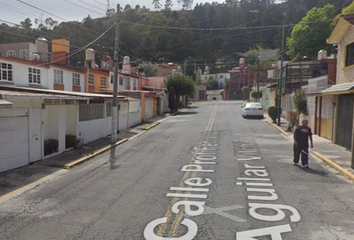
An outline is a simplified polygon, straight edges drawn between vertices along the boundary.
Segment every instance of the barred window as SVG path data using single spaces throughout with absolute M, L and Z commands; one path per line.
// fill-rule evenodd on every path
M 104 118 L 104 104 L 80 104 L 79 107 L 79 121 L 87 121 L 91 120 L 100 119 Z
M 88 83 L 90 84 L 94 84 L 94 74 L 89 74 L 88 79 Z
M 13 80 L 12 75 L 12 64 L 2 63 L 0 61 L 0 80 L 4 80 L 11 81 Z
M 76 73 L 74 73 L 72 74 L 73 80 L 73 85 L 76 86 L 80 86 L 80 74 Z
M 54 83 L 59 84 L 63 84 L 63 72 L 62 70 L 58 70 L 54 69 Z
M 24 49 L 26 50 L 20 50 L 20 58 L 24 59 L 28 59 L 28 50 Z
M 41 74 L 40 69 L 32 68 L 28 68 L 28 71 L 29 83 L 41 84 Z
M 7 53 L 7 57 L 16 57 L 16 51 L 14 50 L 8 50 Z
M 106 77 L 105 76 L 101 76 L 100 79 L 100 84 L 102 87 L 106 87 Z

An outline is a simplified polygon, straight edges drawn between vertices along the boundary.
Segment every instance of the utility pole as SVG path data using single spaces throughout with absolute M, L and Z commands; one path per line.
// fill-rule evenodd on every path
M 276 125 L 280 126 L 281 124 L 281 106 L 282 88 L 283 74 L 283 70 L 284 52 L 284 44 L 285 26 L 283 21 L 282 32 L 282 39 L 281 52 L 281 56 L 280 73 L 278 85 L 278 90 L 279 94 L 278 99 L 278 124 Z
M 117 141 L 117 127 L 119 119 L 118 116 L 119 113 L 118 108 L 118 78 L 119 58 L 119 20 L 120 6 L 121 5 L 117 4 L 117 17 L 116 21 L 115 38 L 114 59 L 114 71 L 113 92 L 112 113 L 112 122 L 111 141 L 111 145 L 115 144 Z M 113 150 L 111 153 L 114 152 Z
M 257 90 L 257 99 L 260 103 L 259 94 L 259 62 L 260 56 L 258 53 L 257 60 L 257 65 L 256 74 Z

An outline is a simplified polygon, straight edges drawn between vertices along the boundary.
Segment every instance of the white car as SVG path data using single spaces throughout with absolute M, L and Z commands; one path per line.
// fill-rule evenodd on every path
M 243 118 L 252 117 L 256 117 L 263 118 L 264 116 L 264 110 L 261 104 L 257 102 L 250 102 L 252 103 L 247 103 L 243 106 L 241 106 L 242 110 L 242 114 Z

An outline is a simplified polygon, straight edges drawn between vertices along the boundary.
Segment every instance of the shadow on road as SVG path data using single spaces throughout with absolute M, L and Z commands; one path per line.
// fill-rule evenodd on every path
M 199 113 L 196 111 L 188 111 L 186 112 L 179 112 L 178 115 L 194 115 Z
M 297 167 L 305 172 L 312 174 L 323 176 L 328 176 L 328 173 L 324 171 L 314 169 L 309 167 L 310 168 L 303 168 L 303 167 L 299 165 L 295 166 Z

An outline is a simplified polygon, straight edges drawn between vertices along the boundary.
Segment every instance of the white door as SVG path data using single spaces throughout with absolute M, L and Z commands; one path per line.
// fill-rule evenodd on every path
M 0 112 L 0 172 L 16 168 L 22 166 L 29 164 L 29 139 L 28 116 L 28 108 L 17 108 L 15 109 L 1 109 Z
M 42 147 L 43 146 L 42 139 L 42 135 L 41 128 L 42 124 L 41 117 L 41 109 L 33 109 L 31 119 L 32 119 L 31 126 L 31 137 L 32 139 L 31 143 L 32 145 L 30 151 L 30 162 L 34 162 L 42 159 Z

